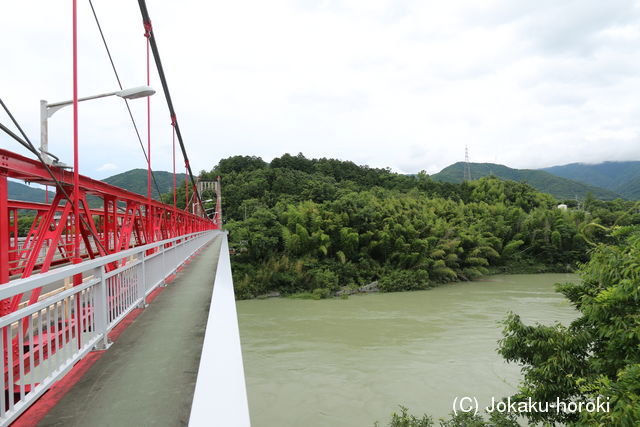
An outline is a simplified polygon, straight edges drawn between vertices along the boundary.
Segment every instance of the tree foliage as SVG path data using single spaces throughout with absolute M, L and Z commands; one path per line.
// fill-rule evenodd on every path
M 608 425 L 635 426 L 640 422 L 640 228 L 636 226 L 615 227 L 610 236 L 612 242 L 599 244 L 592 252 L 590 260 L 580 268 L 581 283 L 558 285 L 558 289 L 579 312 L 579 317 L 568 326 L 525 325 L 517 315 L 511 313 L 504 323 L 504 338 L 500 344 L 499 352 L 506 360 L 521 364 L 524 377 L 519 393 L 514 398 L 518 400 L 531 399 L 540 402 L 554 402 L 558 399 L 565 402 L 593 402 L 599 398 L 610 403 L 610 411 L 566 413 L 554 411 L 528 414 L 530 421 L 576 423 L 582 425 Z
M 519 425 L 514 415 L 495 411 L 486 419 L 480 415 L 469 412 L 450 413 L 448 419 L 440 418 L 438 424 L 441 427 L 518 427 Z M 387 427 L 432 427 L 436 425 L 432 417 L 426 414 L 419 418 L 408 413 L 408 408 L 400 405 L 400 413 L 393 412 Z M 380 423 L 375 423 L 373 427 L 379 427 Z

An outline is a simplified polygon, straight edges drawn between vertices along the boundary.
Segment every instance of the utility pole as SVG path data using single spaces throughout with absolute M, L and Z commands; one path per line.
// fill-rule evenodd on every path
M 469 159 L 468 146 L 465 145 L 465 155 L 464 176 L 464 181 L 471 181 L 470 163 Z

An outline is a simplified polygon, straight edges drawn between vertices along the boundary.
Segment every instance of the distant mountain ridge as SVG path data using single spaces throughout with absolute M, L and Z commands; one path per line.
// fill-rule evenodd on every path
M 102 181 L 126 190 L 145 196 L 147 195 L 147 169 L 134 169 L 107 178 Z M 29 185 L 13 181 L 8 181 L 8 191 L 9 199 L 45 203 L 45 190 L 33 187 Z M 173 173 L 164 171 L 154 171 L 154 175 L 161 193 L 171 192 L 173 187 Z M 177 185 L 184 185 L 185 176 L 184 172 L 176 174 Z M 152 197 L 158 199 L 158 193 L 154 184 L 152 181 Z M 91 195 L 89 201 L 91 206 L 95 205 L 94 201 L 99 200 Z M 50 191 L 50 201 L 56 195 Z
M 527 183 L 538 190 L 552 195 L 559 199 L 568 199 L 578 197 L 584 199 L 590 191 L 594 197 L 604 200 L 613 200 L 622 196 L 613 191 L 562 177 L 553 174 L 543 170 L 525 169 L 515 169 L 502 165 L 490 163 L 470 163 L 471 178 L 476 179 L 491 175 L 504 179 Z M 462 182 L 464 177 L 464 162 L 459 162 L 445 168 L 438 173 L 431 176 L 434 180 L 457 183 Z
M 147 195 L 147 169 L 133 169 L 107 178 L 102 181 L 114 186 L 145 196 Z M 164 171 L 154 171 L 153 173 L 161 193 L 171 192 L 173 187 L 173 173 Z M 176 173 L 177 185 L 184 185 L 185 173 Z M 159 196 L 155 185 L 152 181 L 152 197 L 159 200 Z
M 630 200 L 636 200 L 640 199 L 640 161 L 620 161 L 612 162 L 611 161 L 596 164 L 574 163 L 559 166 L 555 166 L 541 169 L 557 176 L 581 182 L 613 191 Z
M 46 199 L 46 193 L 43 189 L 32 187 L 28 185 L 14 181 L 8 180 L 8 193 L 9 199 L 31 202 L 45 203 Z M 49 190 L 49 198 L 51 201 L 55 197 L 55 193 Z
M 540 191 L 548 193 L 560 199 L 567 199 L 576 197 L 583 198 L 590 192 L 598 199 L 611 200 L 621 197 L 632 200 L 640 200 L 640 161 L 630 161 L 626 162 L 606 162 L 595 164 L 574 163 L 541 169 L 514 169 L 503 165 L 490 163 L 470 163 L 472 180 L 485 176 L 494 175 L 500 178 L 528 183 Z M 134 169 L 103 179 L 106 183 L 146 196 L 147 192 L 147 169 Z M 9 180 L 9 199 L 39 202 L 45 202 L 45 190 Z M 458 162 L 431 176 L 435 180 L 458 183 L 463 181 L 464 171 L 464 162 Z M 171 192 L 173 185 L 173 174 L 165 171 L 153 171 L 161 193 Z M 184 182 L 185 174 L 181 173 L 175 175 L 179 185 Z M 154 198 L 158 199 L 158 193 L 153 183 L 152 192 Z M 50 199 L 55 195 L 50 192 Z

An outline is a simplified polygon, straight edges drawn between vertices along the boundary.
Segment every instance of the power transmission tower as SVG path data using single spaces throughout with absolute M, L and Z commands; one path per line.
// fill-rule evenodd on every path
M 465 146 L 465 156 L 464 175 L 464 180 L 466 181 L 471 181 L 470 163 L 469 159 L 468 146 Z

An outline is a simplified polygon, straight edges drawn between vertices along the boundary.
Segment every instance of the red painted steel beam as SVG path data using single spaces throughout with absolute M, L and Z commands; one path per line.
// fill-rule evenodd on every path
M 9 199 L 7 203 L 9 208 L 12 209 L 28 210 L 45 211 L 49 210 L 51 205 L 46 203 L 32 202 L 17 200 Z M 102 209 L 91 209 L 91 213 L 95 215 L 102 215 L 103 213 Z M 56 208 L 57 211 L 61 211 L 63 208 L 61 205 Z
M 7 283 L 9 280 L 10 258 L 9 252 L 10 242 L 9 208 L 8 203 L 8 192 L 7 175 L 0 170 L 0 284 Z
M 4 196 L 0 202 L 0 248 L 3 255 L 0 259 L 0 284 L 15 275 L 27 277 L 34 271 L 45 272 L 51 265 L 67 262 L 72 255 L 73 245 L 72 237 L 76 230 L 70 219 L 70 206 L 77 200 L 82 203 L 80 228 L 86 247 L 84 258 L 116 252 L 130 247 L 148 243 L 157 239 L 163 239 L 202 230 L 220 228 L 217 224 L 208 219 L 166 205 L 151 199 L 151 210 L 144 209 L 149 203 L 147 198 L 137 194 L 82 175 L 78 176 L 79 193 L 74 194 L 74 173 L 52 166 L 51 171 L 72 200 L 71 204 L 63 198 L 59 188 L 57 197 L 49 204 L 9 200 Z M 0 148 L 0 193 L 6 193 L 6 177 L 53 186 L 57 185 L 41 162 Z M 30 210 L 38 212 L 22 249 L 18 250 L 17 220 L 20 210 Z M 87 209 L 86 198 L 87 193 L 102 198 L 102 208 Z M 51 258 L 59 252 L 58 259 Z M 16 306 L 14 300 L 12 308 Z
M 9 177 L 26 181 L 39 183 L 45 185 L 55 186 L 56 185 L 46 170 L 38 160 L 34 160 L 9 151 L 4 149 L 0 149 L 0 171 L 6 170 Z M 82 175 L 79 175 L 79 185 L 86 193 L 99 196 L 107 195 L 114 196 L 120 200 L 129 200 L 144 204 L 148 203 L 146 197 L 137 194 Z M 73 173 L 57 167 L 50 167 L 57 180 L 66 185 L 73 186 Z M 155 200 L 151 201 L 152 206 L 163 209 L 167 208 L 164 204 Z

